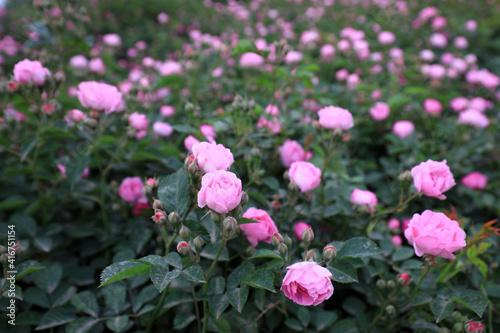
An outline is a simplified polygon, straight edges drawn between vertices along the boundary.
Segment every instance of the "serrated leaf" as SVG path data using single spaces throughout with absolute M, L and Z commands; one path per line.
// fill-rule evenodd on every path
M 227 298 L 230 304 L 240 313 L 241 313 L 246 302 L 248 298 L 249 290 L 248 286 L 244 285 L 240 287 L 242 288 L 235 288 L 231 289 L 226 292 Z
M 432 301 L 432 297 L 429 295 L 423 292 L 419 291 L 416 295 L 414 300 L 412 304 L 415 306 L 426 304 L 431 302 Z
M 66 333 L 87 333 L 93 326 L 99 322 L 99 320 L 97 319 L 92 318 L 88 317 L 83 317 L 77 319 L 69 324 L 66 329 Z
M 338 314 L 335 312 L 319 312 L 321 313 L 316 313 L 313 318 L 313 323 L 316 327 L 318 331 L 320 331 L 326 328 L 331 326 L 332 324 L 338 320 Z
M 335 259 L 329 264 L 327 268 L 332 274 L 331 280 L 342 283 L 349 283 L 358 282 L 358 279 L 356 271 L 354 267 L 349 261 L 341 259 Z
M 283 260 L 283 259 L 280 255 L 280 254 L 274 251 L 266 249 L 260 249 L 256 251 L 255 252 L 249 259 L 260 258 L 270 258 Z
M 355 237 L 345 242 L 342 248 L 337 252 L 337 258 L 349 257 L 356 258 L 360 258 L 375 255 L 380 253 L 383 251 L 377 247 L 375 243 L 369 239 L 365 237 Z
M 67 178 L 72 186 L 76 181 L 82 178 L 82 175 L 85 169 L 90 163 L 89 152 L 86 150 L 76 152 L 75 156 L 67 163 L 66 168 L 66 172 Z
M 216 294 L 211 297 L 208 302 L 209 308 L 213 316 L 217 319 L 219 318 L 229 305 L 228 297 L 224 294 Z
M 284 324 L 289 328 L 296 331 L 301 331 L 304 329 L 298 320 L 294 319 L 295 318 L 292 318 L 285 320 Z
M 340 321 L 339 321 L 332 327 L 330 332 L 355 333 L 358 333 L 359 331 L 356 325 L 355 324 L 353 319 L 344 319 Z
M 36 261 L 32 260 L 28 260 L 19 264 L 17 267 L 18 272 L 16 276 L 16 281 L 25 276 L 38 270 L 44 269 L 44 268 L 41 264 Z
M 104 299 L 106 309 L 111 311 L 113 314 L 117 315 L 120 313 L 123 306 L 125 302 L 126 294 L 126 289 L 122 281 L 121 283 L 117 283 L 108 285 L 102 291 Z
M 150 278 L 157 289 L 160 293 L 168 286 L 168 284 L 177 278 L 181 273 L 180 269 L 175 269 L 169 272 L 168 268 L 165 268 L 154 264 L 149 273 Z
M 179 313 L 174 319 L 174 330 L 180 330 L 185 328 L 186 327 L 195 320 L 196 320 L 196 316 L 194 314 L 190 313 Z
M 77 317 L 71 309 L 65 308 L 56 308 L 50 310 L 41 317 L 40 324 L 34 330 L 42 330 L 58 326 L 63 325 L 76 319 Z
M 392 261 L 396 262 L 398 261 L 402 261 L 411 258 L 414 254 L 414 249 L 409 247 L 403 246 L 395 250 L 392 256 Z
M 165 259 L 164 257 L 157 255 L 148 255 L 137 260 L 138 262 L 147 263 L 154 265 L 162 266 L 163 267 L 168 268 L 168 264 Z
M 50 301 L 46 293 L 40 289 L 35 287 L 31 287 L 23 291 L 23 298 L 25 302 L 37 305 L 37 306 L 48 309 L 50 306 Z
M 311 315 L 309 311 L 308 311 L 306 307 L 300 307 L 298 311 L 297 312 L 297 316 L 299 320 L 303 327 L 307 327 L 310 323 L 311 319 Z
M 158 194 L 159 200 L 163 202 L 166 211 L 171 212 L 176 211 L 182 218 L 189 208 L 191 191 L 190 184 L 190 180 L 186 170 L 182 168 L 176 172 L 166 177 L 161 179 L 158 189 Z
M 46 269 L 36 271 L 31 274 L 32 278 L 36 285 L 41 289 L 50 294 L 56 289 L 62 277 L 63 270 L 61 264 L 56 262 L 57 263 L 48 263 L 44 264 Z
M 157 296 L 159 295 L 158 291 L 154 285 L 149 285 L 143 288 L 142 288 L 138 295 L 134 298 L 133 302 L 133 306 L 132 309 L 135 314 L 144 304 L 153 299 Z
M 248 281 L 245 281 L 246 284 L 250 286 L 255 288 L 268 290 L 275 293 L 276 292 L 274 286 L 273 277 L 273 273 L 270 271 L 265 269 L 261 269 L 254 272 Z
M 101 276 L 101 284 L 99 288 L 104 286 L 110 283 L 114 282 L 131 277 L 143 274 L 147 274 L 151 268 L 152 264 L 146 264 L 138 262 L 128 261 L 124 261 L 115 263 L 107 267 L 102 271 Z
M 77 288 L 64 282 L 63 281 L 56 289 L 51 296 L 52 306 L 53 307 L 63 306 L 64 305 L 69 302 L 72 296 L 76 294 L 77 290 Z
M 452 299 L 442 295 L 438 295 L 437 297 L 433 299 L 430 303 L 430 306 L 431 310 L 435 317 L 437 323 L 449 316 L 453 311 L 455 308 L 455 304 L 454 304 Z
M 71 304 L 83 312 L 90 315 L 95 318 L 98 318 L 99 307 L 96 296 L 90 291 L 87 290 L 82 292 L 71 297 Z
M 489 300 L 481 293 L 474 290 L 466 290 L 462 290 L 457 292 L 456 296 L 451 297 L 456 303 L 461 305 L 473 311 L 481 318 Z
M 255 269 L 253 264 L 252 264 L 248 262 L 245 262 L 233 270 L 229 276 L 226 283 L 227 289 L 235 288 L 236 287 L 242 282 L 244 278 L 250 274 Z
M 225 281 L 224 277 L 218 276 L 210 279 L 209 282 L 208 293 L 213 294 L 220 294 L 224 293 L 226 281 Z
M 35 146 L 39 141 L 41 139 L 37 136 L 35 136 L 31 141 L 24 145 L 22 145 L 20 153 L 20 161 L 23 162 L 28 155 L 29 153 Z
M 170 252 L 172 253 L 168 253 L 164 258 L 165 260 L 169 265 L 179 269 L 182 269 L 183 265 L 182 263 L 182 259 L 179 254 L 175 252 Z
M 195 264 L 191 266 L 182 271 L 181 273 L 183 277 L 190 281 L 200 283 L 206 283 L 206 280 L 204 276 L 202 268 L 197 264 Z
M 42 236 L 40 237 L 35 238 L 34 243 L 35 247 L 36 247 L 40 250 L 47 253 L 51 250 L 53 242 L 51 238 Z
M 106 327 L 112 331 L 115 332 L 121 332 L 126 328 L 129 321 L 129 317 L 125 315 L 121 316 L 118 316 L 111 318 L 106 321 Z

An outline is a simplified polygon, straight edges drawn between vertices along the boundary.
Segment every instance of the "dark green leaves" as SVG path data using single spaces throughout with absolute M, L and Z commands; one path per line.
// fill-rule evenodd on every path
M 99 308 L 97 300 L 94 294 L 87 290 L 75 295 L 71 296 L 71 304 L 81 311 L 92 316 L 92 317 L 97 318 L 98 316 Z
M 151 279 L 157 289 L 161 293 L 168 285 L 172 281 L 179 276 L 181 272 L 179 269 L 175 269 L 169 272 L 168 268 L 165 268 L 161 266 L 154 265 L 151 269 L 149 273 Z
M 50 310 L 42 316 L 40 323 L 35 330 L 43 330 L 65 324 L 74 320 L 77 318 L 73 310 L 66 308 L 57 308 Z
M 181 273 L 183 277 L 190 281 L 200 283 L 206 283 L 206 279 L 205 278 L 202 270 L 200 266 L 196 264 L 187 268 Z
M 179 169 L 178 171 L 162 179 L 161 179 L 158 190 L 158 197 L 163 203 L 167 212 L 171 212 L 175 211 L 182 217 L 186 213 L 189 208 L 190 202 L 190 179 L 185 169 Z
M 228 297 L 224 294 L 217 294 L 212 296 L 209 300 L 208 304 L 211 312 L 217 320 L 220 316 L 225 310 L 229 305 Z
M 455 305 L 452 300 L 452 299 L 442 295 L 439 295 L 431 301 L 430 306 L 431 310 L 435 317 L 437 323 L 449 316 L 453 311 L 455 307 Z
M 356 237 L 349 240 L 344 243 L 342 248 L 337 252 L 337 258 L 350 257 L 354 258 L 358 258 L 372 256 L 378 254 L 382 252 L 376 245 L 373 241 L 365 237 Z
M 457 292 L 456 296 L 451 297 L 456 303 L 465 307 L 473 311 L 480 317 L 482 317 L 484 311 L 487 305 L 488 300 L 483 294 L 478 291 L 472 290 L 462 290 Z
M 346 260 L 341 259 L 333 260 L 327 268 L 332 274 L 332 280 L 337 282 L 344 283 L 349 283 L 358 282 L 358 278 L 357 275 L 356 270 L 352 264 Z
M 255 288 L 268 290 L 272 292 L 276 292 L 274 287 L 273 278 L 273 273 L 270 271 L 265 269 L 262 269 L 255 271 L 250 278 L 246 283 L 250 286 Z
M 18 272 L 16 276 L 16 280 L 17 280 L 27 275 L 36 271 L 44 268 L 41 264 L 33 260 L 28 260 L 18 265 L 17 270 Z
M 260 249 L 256 251 L 249 259 L 260 258 L 270 258 L 283 260 L 281 256 L 276 252 L 271 250 L 264 249 Z
M 115 263 L 107 267 L 102 271 L 101 276 L 101 285 L 98 287 L 101 287 L 110 283 L 131 277 L 143 274 L 148 274 L 152 265 L 137 262 L 129 261 L 123 261 L 121 262 Z
M 240 314 L 248 298 L 249 288 L 245 285 L 240 288 L 237 288 L 231 289 L 226 292 L 227 298 L 229 302 Z

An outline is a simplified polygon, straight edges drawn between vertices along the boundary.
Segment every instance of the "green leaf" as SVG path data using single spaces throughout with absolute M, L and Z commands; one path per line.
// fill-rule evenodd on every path
M 126 294 L 126 289 L 122 281 L 121 283 L 111 284 L 102 289 L 106 309 L 111 310 L 114 315 L 118 315 L 120 313 L 123 306 L 125 302 Z
M 402 261 L 410 258 L 413 257 L 414 253 L 414 249 L 410 247 L 402 246 L 396 250 L 392 256 L 392 261 L 396 262 L 398 261 Z
M 226 286 L 228 290 L 236 287 L 242 282 L 244 278 L 250 274 L 255 269 L 253 265 L 254 264 L 252 264 L 248 262 L 243 262 L 243 263 L 232 271 L 227 280 Z
M 72 133 L 56 127 L 51 127 L 48 126 L 40 128 L 39 133 L 38 133 L 40 137 L 44 139 L 47 138 L 54 138 L 58 139 L 69 138 L 75 138 L 74 134 Z
M 191 266 L 182 271 L 181 273 L 183 277 L 190 281 L 200 283 L 206 283 L 206 280 L 204 276 L 202 268 L 197 264 L 195 264 Z
M 257 52 L 257 49 L 254 43 L 246 39 L 241 39 L 243 40 L 239 40 L 235 48 L 232 53 L 233 56 L 240 55 L 244 53 L 251 52 Z
M 46 269 L 36 271 L 31 274 L 32 278 L 36 285 L 47 293 L 50 294 L 56 289 L 62 277 L 63 270 L 61 264 L 56 262 L 57 263 L 48 263 L 44 264 Z
M 20 157 L 20 161 L 23 162 L 28 155 L 29 153 L 35 146 L 39 141 L 41 139 L 37 136 L 35 136 L 31 141 L 26 144 L 21 146 Z
M 219 318 L 229 305 L 228 297 L 224 294 L 216 294 L 211 297 L 208 302 L 209 308 L 213 316 L 217 319 Z
M 366 257 L 378 254 L 382 252 L 376 245 L 373 241 L 365 237 L 355 237 L 345 242 L 342 248 L 338 251 L 337 258 L 349 257 L 356 258 Z
M 190 179 L 185 169 L 181 168 L 176 172 L 166 177 L 161 179 L 158 190 L 158 198 L 163 202 L 166 211 L 171 212 L 176 211 L 182 218 L 189 208 L 190 202 Z
M 183 124 L 178 124 L 176 125 L 172 125 L 173 129 L 181 133 L 196 133 L 197 131 L 195 128 L 189 125 Z
M 129 322 L 129 317 L 125 315 L 121 316 L 117 316 L 113 318 L 108 319 L 106 322 L 106 327 L 112 331 L 115 332 L 122 332 L 127 326 Z
M 443 295 L 439 295 L 430 302 L 430 306 L 431 310 L 435 317 L 437 323 L 449 316 L 453 311 L 455 308 L 455 304 L 454 304 L 452 299 Z
M 240 313 L 241 313 L 246 302 L 248 298 L 249 290 L 248 286 L 244 285 L 240 287 L 242 288 L 235 288 L 231 289 L 226 292 L 227 298 L 230 304 Z
M 451 297 L 456 303 L 461 305 L 473 311 L 481 318 L 489 300 L 481 293 L 477 291 L 467 289 L 457 292 L 456 296 Z
M 212 246 L 205 246 L 200 254 L 201 257 L 213 260 L 215 258 L 220 247 L 221 241 L 212 244 Z M 219 257 L 218 261 L 220 262 L 229 260 L 229 253 L 227 247 L 225 247 Z
M 31 287 L 23 291 L 23 300 L 28 303 L 34 304 L 40 307 L 48 309 L 50 306 L 50 301 L 47 295 L 43 291 L 38 288 L 34 287 Z
M 225 287 L 225 281 L 224 277 L 218 276 L 219 277 L 214 277 L 209 280 L 209 284 L 208 291 L 210 294 L 220 294 L 224 293 Z
M 1 202 L 0 203 L 0 211 L 9 210 L 14 210 L 24 205 L 28 202 L 26 199 L 8 199 Z
M 303 327 L 306 327 L 310 324 L 311 320 L 311 315 L 309 311 L 304 307 L 300 307 L 297 313 L 297 316 L 299 320 Z
M 83 312 L 90 315 L 95 318 L 99 317 L 98 316 L 99 310 L 99 306 L 96 297 L 93 293 L 87 290 L 77 294 L 73 295 L 71 298 L 71 304 Z
M 412 304 L 415 306 L 426 304 L 431 302 L 432 301 L 432 297 L 429 295 L 423 292 L 419 291 L 416 295 L 414 300 Z
M 115 263 L 107 267 L 102 271 L 101 276 L 101 285 L 98 287 L 102 287 L 110 283 L 114 282 L 131 277 L 143 274 L 147 274 L 150 270 L 152 265 L 138 262 L 130 261 L 123 261 L 121 262 Z
M 173 271 L 169 272 L 168 268 L 165 268 L 154 264 L 149 273 L 149 275 L 153 283 L 160 293 L 167 287 L 169 283 L 179 276 L 181 272 L 179 269 L 174 269 Z
M 77 319 L 69 324 L 66 329 L 66 333 L 84 333 L 89 332 L 89 331 L 93 326 L 99 322 L 99 320 L 97 319 L 87 317 L 83 317 Z
M 276 252 L 271 250 L 265 249 L 260 249 L 256 251 L 255 252 L 249 259 L 260 258 L 270 258 L 283 260 L 283 258 Z
M 164 257 L 157 255 L 149 255 L 136 260 L 132 260 L 135 261 L 143 263 L 148 263 L 152 265 L 156 265 L 161 266 L 165 268 L 168 268 L 168 265 Z
M 183 264 L 182 263 L 182 259 L 179 254 L 175 252 L 170 252 L 172 253 L 168 253 L 164 258 L 165 260 L 169 265 L 179 269 L 182 269 Z
M 292 318 L 285 320 L 284 324 L 289 328 L 296 331 L 303 331 L 304 328 L 302 326 L 299 321 L 293 318 Z
M 69 302 L 72 296 L 76 294 L 77 290 L 77 288 L 64 282 L 63 281 L 56 289 L 51 296 L 52 306 L 53 307 L 63 306 L 64 305 Z
M 76 156 L 71 159 L 66 166 L 66 170 L 67 178 L 72 186 L 76 181 L 80 180 L 85 169 L 90 163 L 89 152 L 86 150 L 82 151 L 76 152 Z
M 313 323 L 316 327 L 318 331 L 320 331 L 326 328 L 331 326 L 332 324 L 338 320 L 338 314 L 335 312 L 319 312 L 314 315 L 313 313 Z
M 359 331 L 356 325 L 355 324 L 353 319 L 345 319 L 338 322 L 332 327 L 330 332 L 333 333 L 339 332 L 346 333 L 358 333 Z
M 195 320 L 196 320 L 196 316 L 192 313 L 179 313 L 174 319 L 174 330 L 180 330 L 185 328 L 186 327 Z
M 178 75 L 170 75 L 166 76 L 163 76 L 157 79 L 157 86 L 159 87 L 163 87 L 172 84 L 177 83 L 179 80 L 180 79 Z
M 329 264 L 327 268 L 332 274 L 331 280 L 342 283 L 349 283 L 358 282 L 358 279 L 356 271 L 354 267 L 349 261 L 341 259 L 335 259 Z
M 51 238 L 43 236 L 35 238 L 34 243 L 35 247 L 36 247 L 40 250 L 47 253 L 51 250 L 53 242 Z
M 36 261 L 32 260 L 28 260 L 21 263 L 17 266 L 17 270 L 18 272 L 16 276 L 16 281 L 29 274 L 34 272 L 38 270 L 44 269 L 44 268 L 41 264 Z
M 252 223 L 260 223 L 257 220 L 245 218 L 241 218 L 239 219 L 238 220 L 238 225 Z
M 245 283 L 252 287 L 259 289 L 263 289 L 268 290 L 275 293 L 276 292 L 274 287 L 273 278 L 273 273 L 270 271 L 265 269 L 261 269 L 256 271 L 255 271 L 250 278 L 248 282 L 247 280 Z
M 43 315 L 40 321 L 40 324 L 34 330 L 42 330 L 58 326 L 63 325 L 76 319 L 77 317 L 72 309 L 64 308 L 56 308 L 50 310 Z
M 155 286 L 153 285 L 149 285 L 143 288 L 142 288 L 138 295 L 134 298 L 133 303 L 133 307 L 132 309 L 134 313 L 138 313 L 137 312 L 144 304 L 158 296 L 159 294 Z

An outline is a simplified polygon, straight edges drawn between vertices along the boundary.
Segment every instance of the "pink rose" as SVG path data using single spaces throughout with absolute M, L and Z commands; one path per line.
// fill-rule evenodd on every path
M 161 76 L 167 76 L 181 74 L 183 69 L 181 64 L 175 61 L 174 61 L 169 60 L 159 66 L 158 70 Z
M 252 246 L 256 247 L 260 241 L 270 244 L 272 235 L 278 231 L 277 227 L 272 219 L 266 211 L 252 207 L 251 207 L 241 216 L 244 218 L 251 219 L 256 221 L 259 223 L 253 223 L 241 224 L 240 228 L 245 234 L 248 240 Z
M 335 55 L 335 53 L 336 51 L 334 46 L 330 44 L 326 44 L 322 46 L 320 50 L 321 60 L 324 62 L 332 61 Z
M 186 149 L 189 153 L 192 153 L 192 149 L 195 144 L 199 143 L 201 142 L 194 137 L 190 135 L 184 139 L 184 145 Z
M 216 134 L 215 130 L 213 126 L 208 124 L 203 124 L 200 126 L 200 130 L 207 140 L 211 142 L 212 141 L 216 138 Z
M 101 111 L 105 111 L 105 113 L 119 112 L 125 110 L 125 103 L 122 95 L 115 86 L 110 85 L 93 81 L 81 82 L 78 86 L 78 98 L 83 107 L 85 107 Z
M 158 135 L 164 137 L 168 137 L 172 134 L 174 130 L 172 126 L 169 123 L 165 122 L 158 121 L 153 124 L 153 132 Z
M 302 236 L 303 231 L 307 229 L 312 227 L 308 224 L 304 222 L 298 222 L 293 226 L 293 230 L 294 234 L 299 241 L 303 241 Z
M 106 68 L 104 63 L 102 59 L 100 58 L 94 58 L 90 60 L 88 66 L 89 67 L 89 71 L 103 75 L 106 73 Z
M 121 38 L 119 35 L 115 34 L 107 34 L 103 36 L 103 41 L 106 45 L 114 47 L 119 47 L 121 44 Z
M 464 97 L 457 97 L 450 100 L 450 106 L 455 112 L 459 112 L 465 110 L 467 107 L 469 103 L 468 99 Z
M 305 152 L 301 145 L 296 141 L 288 139 L 278 148 L 280 153 L 282 164 L 287 168 L 289 168 L 293 162 L 301 161 L 305 161 L 309 160 L 312 156 L 312 152 Z
M 160 114 L 164 117 L 172 117 L 175 113 L 175 108 L 172 106 L 166 105 L 162 105 L 160 109 Z
M 391 243 L 396 247 L 400 247 L 402 244 L 402 240 L 401 236 L 397 235 L 395 235 L 391 237 Z
M 268 104 L 270 105 L 267 105 L 264 111 L 267 115 L 268 114 L 275 116 L 278 116 L 280 113 L 280 111 L 277 105 L 272 104 Z
M 66 170 L 66 166 L 65 166 L 61 164 L 58 164 L 56 165 L 61 174 L 61 178 L 64 179 L 68 178 L 67 177 Z
M 315 306 L 330 298 L 333 295 L 334 289 L 331 279 L 332 275 L 329 270 L 319 265 L 316 262 L 308 261 L 299 262 L 287 267 L 287 272 L 283 280 L 281 289 L 287 297 L 297 304 L 307 306 L 313 305 Z
M 192 146 L 193 155 L 197 161 L 198 167 L 203 171 L 207 173 L 219 170 L 229 170 L 234 161 L 233 155 L 229 149 L 220 144 L 205 142 L 200 142 Z
M 140 177 L 126 177 L 122 182 L 119 188 L 118 192 L 120 196 L 124 201 L 132 203 L 147 203 L 147 198 L 143 195 L 142 191 L 144 184 Z
M 394 134 L 395 134 L 401 139 L 402 139 L 414 132 L 414 124 L 410 121 L 403 120 L 401 121 L 396 121 L 393 126 L 392 130 Z
M 14 74 L 14 80 L 20 84 L 27 84 L 32 83 L 36 85 L 42 85 L 45 83 L 46 77 L 51 75 L 50 71 L 46 68 L 38 61 L 32 61 L 25 59 L 15 64 L 13 72 Z
M 73 110 L 70 110 L 64 119 L 65 119 L 68 124 L 77 123 L 82 122 L 85 118 L 85 113 L 79 110 L 75 110 L 77 109 Z
M 379 43 L 383 45 L 386 45 L 394 43 L 395 39 L 396 39 L 394 33 L 393 33 L 389 31 L 383 31 L 379 33 L 378 38 Z
M 450 169 L 447 165 L 445 160 L 440 162 L 429 160 L 420 164 L 412 168 L 411 173 L 414 183 L 415 188 L 420 192 L 430 197 L 434 197 L 442 200 L 446 199 L 446 196 L 442 194 L 447 191 L 456 184 Z
M 425 99 L 423 103 L 424 110 L 429 114 L 431 114 L 440 115 L 442 111 L 442 106 L 440 102 L 434 99 Z
M 456 259 L 452 253 L 466 246 L 466 233 L 460 226 L 457 221 L 452 220 L 442 213 L 436 213 L 426 209 L 421 215 L 417 214 L 413 215 L 404 234 L 408 241 L 413 244 L 414 249 L 417 256 L 421 256 L 427 254 L 448 259 Z
M 84 55 L 76 55 L 72 57 L 69 62 L 70 66 L 74 68 L 86 68 L 88 64 L 89 61 L 88 60 Z
M 477 128 L 485 128 L 489 126 L 489 120 L 484 114 L 479 111 L 471 109 L 469 109 L 464 111 L 459 114 L 458 122 L 459 124 L 470 125 Z
M 344 130 L 347 130 L 353 127 L 353 119 L 352 115 L 348 110 L 338 107 L 332 106 L 328 106 L 318 111 L 319 119 L 319 124 L 323 127 L 329 129 L 333 129 L 340 128 Z
M 239 61 L 240 66 L 249 68 L 250 67 L 262 67 L 264 64 L 264 58 L 256 53 L 252 52 L 248 52 L 243 54 L 242 54 Z
M 400 227 L 400 222 L 399 220 L 395 218 L 391 218 L 388 222 L 387 226 L 389 230 L 398 230 Z
M 147 116 L 144 114 L 140 114 L 137 112 L 133 112 L 128 118 L 129 125 L 133 127 L 136 131 L 140 131 L 147 130 L 148 124 Z
M 467 187 L 474 190 L 481 190 L 486 188 L 488 180 L 487 176 L 481 173 L 477 172 L 472 172 L 461 179 L 462 184 Z
M 378 200 L 376 196 L 373 192 L 366 190 L 361 190 L 357 188 L 355 188 L 351 194 L 350 201 L 352 204 L 360 206 L 367 206 L 371 212 L 375 212 L 375 207 L 378 203 Z
M 220 214 L 225 214 L 234 209 L 240 204 L 242 195 L 242 186 L 241 181 L 234 173 L 223 170 L 217 170 L 206 174 L 202 177 L 201 184 L 201 188 L 198 194 L 197 201 L 200 208 L 207 206 L 212 210 Z
M 390 109 L 388 105 L 388 104 L 381 102 L 377 102 L 374 107 L 372 107 L 369 111 L 370 114 L 372 118 L 376 121 L 380 121 L 384 120 L 388 117 L 390 113 Z
M 290 182 L 297 185 L 301 192 L 306 192 L 311 191 L 315 189 L 320 185 L 321 181 L 321 170 L 309 162 L 302 161 L 292 162 L 289 171 Z
M 303 55 L 302 53 L 297 51 L 291 50 L 285 55 L 284 60 L 287 65 L 292 65 L 301 61 L 303 57 Z

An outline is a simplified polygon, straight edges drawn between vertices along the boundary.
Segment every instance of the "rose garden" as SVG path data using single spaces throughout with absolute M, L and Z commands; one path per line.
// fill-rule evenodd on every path
M 84 1 L 38 0 L 9 0 L 0 5 L 0 262 L 2 266 L 0 289 L 0 332 L 363 332 L 500 332 L 500 108 L 500 3 L 496 1 L 336 0 L 94 0 Z

